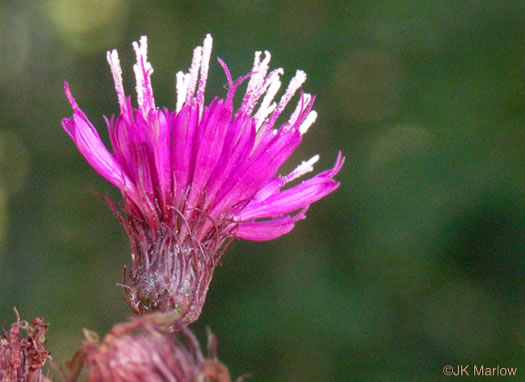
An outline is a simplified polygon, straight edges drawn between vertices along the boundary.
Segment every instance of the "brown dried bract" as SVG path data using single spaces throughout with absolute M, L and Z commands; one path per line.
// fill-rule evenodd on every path
M 10 325 L 9 331 L 4 331 L 0 340 L 0 382 L 9 382 L 13 381 L 28 382 L 44 382 L 49 380 L 42 375 L 42 367 L 50 357 L 45 348 L 45 336 L 48 329 L 48 325 L 42 318 L 35 318 L 30 325 L 27 321 L 21 320 L 16 307 L 14 310 L 17 317 L 17 321 Z

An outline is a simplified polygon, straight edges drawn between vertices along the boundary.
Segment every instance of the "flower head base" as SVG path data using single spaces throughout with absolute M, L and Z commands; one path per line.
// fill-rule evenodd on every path
M 106 149 L 94 127 L 77 105 L 66 83 L 66 93 L 73 108 L 73 118 L 62 120 L 63 126 L 82 154 L 97 172 L 121 190 L 124 200 L 122 222 L 130 238 L 133 261 L 125 291 L 129 305 L 135 312 L 176 311 L 180 313 L 179 319 L 189 323 L 199 316 L 213 271 L 229 241 L 235 237 L 257 241 L 274 239 L 292 230 L 296 221 L 303 219 L 308 206 L 335 190 L 340 184 L 333 179 L 343 165 L 344 157 L 339 153 L 334 167 L 291 187 L 285 188 L 287 184 L 311 171 L 319 155 L 304 162 L 286 176 L 276 176 L 278 170 L 300 144 L 302 136 L 316 119 L 316 112 L 312 110 L 314 96 L 301 92 L 297 106 L 285 124 L 275 128 L 276 121 L 306 78 L 305 72 L 298 71 L 277 103 L 273 101 L 280 87 L 281 68 L 269 72 L 270 53 L 256 52 L 252 71 L 234 82 L 226 65 L 219 59 L 228 80 L 229 88 L 225 99 L 215 98 L 205 107 L 204 96 L 213 40 L 208 34 L 202 47 L 196 47 L 189 73 L 177 73 L 177 102 L 175 111 L 156 108 L 151 83 L 152 66 L 147 59 L 147 42 L 145 37 L 133 44 L 136 54 L 135 72 L 138 107 L 134 108 L 124 92 L 120 65 L 117 51 L 108 52 L 107 58 L 112 71 L 120 107 L 120 115 L 106 120 L 113 149 L 113 154 Z M 232 103 L 237 88 L 246 81 L 247 88 L 239 108 L 235 112 Z
M 188 328 L 181 325 L 175 329 L 180 329 L 180 336 L 156 321 L 150 314 L 133 318 L 128 322 L 116 325 L 100 345 L 92 332 L 86 332 L 87 340 L 84 344 L 83 349 L 88 370 L 88 382 L 111 382 L 115 381 L 138 382 L 146 381 L 159 382 L 165 381 L 198 382 L 231 382 L 229 370 L 217 360 L 216 343 L 216 337 L 209 332 L 208 355 L 207 359 L 203 356 L 198 341 Z
M 15 308 L 17 318 L 17 322 L 11 324 L 9 330 L 4 332 L 0 339 L 0 382 L 10 382 L 14 381 L 27 382 L 44 382 L 49 380 L 43 376 L 41 368 L 49 357 L 49 353 L 44 349 L 45 337 L 48 327 L 47 323 L 42 318 L 35 318 L 29 326 L 28 322 L 20 320 L 18 313 Z M 22 336 L 22 332 L 26 333 L 25 337 Z

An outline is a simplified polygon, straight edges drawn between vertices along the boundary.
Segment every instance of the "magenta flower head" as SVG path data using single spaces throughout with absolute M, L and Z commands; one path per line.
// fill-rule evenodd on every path
M 226 247 L 233 238 L 261 241 L 274 239 L 291 231 L 297 221 L 304 218 L 308 206 L 337 189 L 340 184 L 333 179 L 343 165 L 344 159 L 339 152 L 334 167 L 290 187 L 291 182 L 311 171 L 318 155 L 302 163 L 288 175 L 277 175 L 277 171 L 296 149 L 317 115 L 312 109 L 314 97 L 301 92 L 295 109 L 284 124 L 276 127 L 276 121 L 306 78 L 305 72 L 298 71 L 277 103 L 273 101 L 280 87 L 281 69 L 269 70 L 270 53 L 256 52 L 252 71 L 234 82 L 226 65 L 219 59 L 227 78 L 229 86 L 225 99 L 215 98 L 206 107 L 204 97 L 213 40 L 207 35 L 202 46 L 195 49 L 189 73 L 178 72 L 176 78 L 177 102 L 175 111 L 156 107 L 151 82 L 152 67 L 147 58 L 147 37 L 133 44 L 137 60 L 134 69 L 136 79 L 137 107 L 132 106 L 131 99 L 124 94 L 119 58 L 115 50 L 107 54 L 120 106 L 120 115 L 105 120 L 108 126 L 113 152 L 107 150 L 94 127 L 75 101 L 66 82 L 66 93 L 73 109 L 73 117 L 62 121 L 63 126 L 85 158 L 97 172 L 121 190 L 124 200 L 122 222 L 129 236 L 132 248 L 132 266 L 124 286 L 127 301 L 134 312 L 141 313 L 155 311 L 176 312 L 179 319 L 189 323 L 197 319 L 201 311 L 213 271 Z M 234 109 L 233 100 L 240 85 L 245 82 L 248 86 L 238 108 Z

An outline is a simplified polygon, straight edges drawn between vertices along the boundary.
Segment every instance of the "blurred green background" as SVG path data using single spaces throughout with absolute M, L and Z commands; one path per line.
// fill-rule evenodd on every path
M 444 379 L 442 366 L 464 364 L 516 367 L 524 374 L 525 189 L 524 72 L 525 63 L 523 2 L 519 1 L 242 1 L 37 0 L 31 1 L 1 0 L 0 15 L 0 327 L 15 320 L 13 305 L 27 320 L 39 315 L 51 323 L 47 342 L 56 362 L 71 357 L 86 327 L 102 335 L 130 314 L 117 285 L 130 253 L 126 235 L 105 204 L 90 193 L 90 188 L 118 200 L 120 194 L 89 167 L 62 129 L 59 120 L 72 114 L 63 92 L 63 81 L 67 79 L 79 104 L 108 141 L 102 117 L 119 111 L 105 52 L 110 49 L 119 49 L 127 93 L 134 94 L 132 42 L 147 34 L 157 105 L 175 107 L 174 73 L 189 68 L 192 51 L 209 31 L 214 37 L 214 55 L 225 59 L 235 79 L 251 70 L 254 50 L 270 50 L 273 66 L 285 68 L 285 82 L 299 67 L 310 75 L 304 89 L 318 96 L 316 103 L 319 118 L 283 172 L 316 153 L 322 154 L 318 170 L 331 166 L 340 148 L 348 159 L 338 178 L 343 183 L 337 192 L 313 206 L 291 234 L 268 243 L 234 241 L 217 267 L 201 319 L 192 326 L 203 344 L 207 324 L 219 336 L 219 355 L 235 376 L 250 372 L 254 381 L 428 381 Z M 207 99 L 225 94 L 226 78 L 213 57 Z

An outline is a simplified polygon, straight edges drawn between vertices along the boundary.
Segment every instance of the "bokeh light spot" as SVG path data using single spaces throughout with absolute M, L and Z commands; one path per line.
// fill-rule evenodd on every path
M 380 122 L 398 110 L 401 93 L 402 79 L 399 61 L 397 57 L 380 48 L 365 48 L 358 51 L 338 64 L 334 78 L 333 87 L 339 106 L 344 114 L 350 119 L 362 123 L 371 123 Z
M 19 191 L 23 188 L 28 172 L 29 155 L 25 145 L 20 138 L 15 132 L 8 130 L 0 130 L 0 246 L 4 245 L 9 222 L 9 196 Z
M 89 53 L 107 45 L 110 41 L 114 42 L 115 38 L 121 33 L 128 15 L 128 0 L 98 0 L 94 1 L 72 0 L 47 0 L 44 10 L 60 33 L 60 37 L 69 45 L 77 51 Z
M 497 340 L 499 329 L 498 321 L 501 311 L 501 306 L 481 289 L 464 282 L 453 282 L 442 287 L 429 297 L 423 308 L 422 324 L 429 339 L 437 345 L 447 348 L 446 354 L 459 356 L 463 354 L 469 354 L 472 359 L 481 358 L 488 353 Z
M 9 218 L 8 220 L 8 195 L 5 189 L 0 187 L 0 248 L 2 248 L 5 242 L 6 235 Z M 0 259 L 0 266 L 1 264 L 1 257 Z
M 429 150 L 432 142 L 432 135 L 430 131 L 423 127 L 412 125 L 398 125 L 393 127 L 382 129 L 380 134 L 372 143 L 370 147 L 370 163 L 372 168 L 383 168 L 389 166 L 396 166 L 406 160 L 419 160 L 426 151 Z
M 9 130 L 0 130 L 0 189 L 6 190 L 10 194 L 20 191 L 23 187 L 28 173 L 29 165 L 29 154 L 24 143 L 18 134 Z
M 14 12 L 7 12 L 0 4 L 0 50 L 2 53 L 0 56 L 0 81 L 11 79 L 16 75 L 22 73 L 26 65 L 29 55 L 31 45 L 27 21 Z

